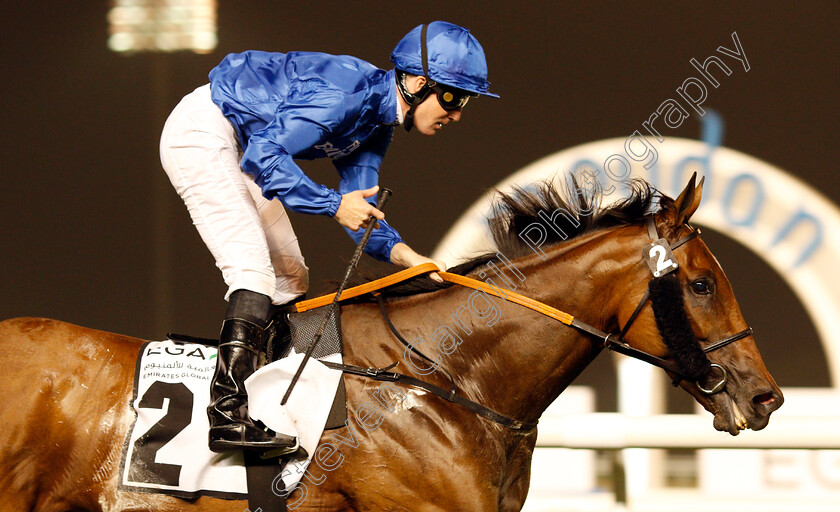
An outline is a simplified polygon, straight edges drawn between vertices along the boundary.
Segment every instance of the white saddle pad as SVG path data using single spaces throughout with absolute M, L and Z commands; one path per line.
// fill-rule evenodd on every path
M 121 489 L 142 492 L 159 492 L 187 498 L 203 495 L 232 499 L 244 499 L 247 495 L 246 475 L 243 454 L 238 451 L 227 454 L 215 454 L 207 447 L 209 426 L 206 410 L 210 400 L 209 387 L 215 368 L 217 348 L 196 344 L 178 343 L 168 340 L 148 342 L 141 349 L 136 368 L 132 407 L 137 416 L 124 448 L 120 485 Z M 308 453 L 314 454 L 341 378 L 341 372 L 328 369 L 316 360 L 309 361 L 286 406 L 280 406 L 280 402 L 303 356 L 293 352 L 291 356 L 263 367 L 246 380 L 251 416 L 262 421 L 275 431 L 298 437 Z M 289 490 L 303 476 L 303 470 L 284 472 L 284 483 Z M 341 354 L 334 354 L 323 359 L 341 363 Z M 296 468 L 302 468 L 309 460 L 296 460 Z

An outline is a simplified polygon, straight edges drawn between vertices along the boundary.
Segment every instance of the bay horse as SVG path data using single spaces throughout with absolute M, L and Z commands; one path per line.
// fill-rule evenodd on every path
M 247 502 L 203 497 L 190 501 L 164 495 L 128 492 L 117 488 L 122 446 L 134 417 L 131 406 L 133 375 L 141 340 L 48 319 L 20 318 L 0 322 L 0 387 L 4 394 L 0 412 L 0 511 L 102 511 L 106 512 L 245 511 Z M 596 194 L 587 199 L 580 188 L 561 193 L 548 185 L 503 196 L 491 225 L 496 244 L 523 276 L 515 292 L 573 314 L 597 330 L 616 334 L 625 325 L 626 344 L 642 353 L 671 362 L 673 349 L 665 342 L 651 306 L 644 303 L 652 273 L 639 254 L 650 245 L 649 225 L 670 244 L 695 231 L 687 222 L 698 207 L 703 187 L 692 180 L 676 201 L 652 190 L 647 184 L 634 183 L 631 197 L 608 208 L 595 208 Z M 288 498 L 290 508 L 306 511 L 414 511 L 507 512 L 520 510 L 527 496 L 531 458 L 537 436 L 536 428 L 510 429 L 439 397 L 409 386 L 391 394 L 390 411 L 382 411 L 379 429 L 345 428 L 325 432 L 322 442 L 339 435 L 356 438 L 354 448 L 342 445 L 329 472 L 315 466 L 307 488 L 298 487 Z M 603 349 L 604 342 L 510 301 L 495 301 L 496 321 L 460 310 L 474 291 L 461 286 L 441 285 L 423 277 L 416 293 L 384 293 L 391 321 L 407 339 L 434 339 L 434 331 L 458 316 L 461 343 L 426 343 L 417 347 L 452 374 L 458 394 L 510 418 L 531 424 Z M 703 391 L 705 379 L 683 379 L 669 366 L 668 374 L 714 416 L 714 428 L 734 435 L 744 428 L 763 429 L 784 398 L 763 362 L 722 269 L 703 241 L 696 237 L 672 252 L 680 269 L 672 273 L 685 306 L 680 308 L 699 347 L 740 331 L 740 339 L 707 354 L 720 389 Z M 345 363 L 376 368 L 404 359 L 406 352 L 386 326 L 376 304 L 359 302 L 341 306 Z M 360 376 L 345 375 L 348 413 L 351 423 L 380 384 Z M 550 229 L 538 252 L 519 236 L 528 225 L 548 219 L 567 222 L 562 229 Z M 475 278 L 489 271 L 490 259 L 485 256 L 454 269 Z M 446 389 L 450 382 L 441 370 L 417 376 Z

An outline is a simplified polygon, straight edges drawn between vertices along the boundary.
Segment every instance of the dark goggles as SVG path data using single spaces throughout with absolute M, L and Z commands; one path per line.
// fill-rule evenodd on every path
M 449 87 L 439 84 L 435 84 L 430 87 L 436 95 L 439 103 L 444 110 L 449 111 L 454 111 L 462 108 L 466 105 L 470 98 L 476 96 L 476 94 L 466 91 Z

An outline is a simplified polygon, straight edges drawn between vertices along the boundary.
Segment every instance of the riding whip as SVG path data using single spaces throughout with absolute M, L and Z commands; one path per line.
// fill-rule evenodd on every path
M 301 362 L 280 404 L 285 406 L 290 396 L 292 391 L 300 377 L 303 370 L 320 340 L 324 332 L 328 321 L 335 313 L 338 307 L 340 297 L 361 257 L 363 250 L 367 243 L 378 221 L 371 215 L 369 223 L 363 236 L 356 249 L 347 269 L 343 280 L 338 289 L 332 302 L 313 339 L 313 341 L 307 349 Z M 376 208 L 382 211 L 392 192 L 389 188 L 382 188 L 379 193 Z

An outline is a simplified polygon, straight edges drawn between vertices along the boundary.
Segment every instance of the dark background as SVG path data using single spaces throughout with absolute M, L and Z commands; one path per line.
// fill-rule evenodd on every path
M 698 74 L 688 63 L 693 56 L 702 62 L 721 45 L 732 48 L 731 33 L 736 30 L 752 68 L 747 74 L 733 59 L 733 75 L 723 78 L 704 106 L 716 109 L 726 122 L 723 144 L 787 170 L 840 203 L 840 181 L 836 176 L 838 137 L 838 2 L 765 3 L 761 2 L 590 2 L 340 2 L 220 1 L 218 11 L 219 46 L 212 54 L 115 54 L 107 49 L 107 1 L 5 2 L 0 22 L 2 125 L 2 216 L 0 222 L 1 316 L 45 316 L 145 338 L 160 339 L 169 330 L 215 336 L 224 310 L 222 278 L 160 166 L 157 141 L 166 115 L 182 96 L 207 81 L 207 73 L 226 53 L 251 49 L 278 51 L 311 50 L 355 55 L 387 69 L 390 50 L 407 31 L 423 22 L 440 18 L 469 27 L 487 52 L 492 88 L 502 100 L 480 99 L 469 104 L 460 123 L 431 138 L 398 130 L 382 169 L 382 184 L 395 190 L 387 216 L 416 251 L 430 253 L 450 226 L 487 188 L 532 161 L 559 150 L 590 141 L 630 135 L 687 76 Z M 759 343 L 768 366 L 783 386 L 829 386 L 829 377 L 813 327 L 790 290 L 761 259 L 726 238 L 710 233 L 706 238 L 732 280 L 746 316 L 760 334 Z M 325 289 L 324 280 L 340 278 L 354 246 L 331 218 L 292 216 L 312 274 L 312 293 Z M 602 357 L 578 382 L 599 386 L 599 409 L 612 407 L 610 358 Z M 335 186 L 338 178 L 327 161 L 302 164 L 316 181 Z M 699 124 L 695 114 L 680 128 L 662 134 L 698 139 Z

